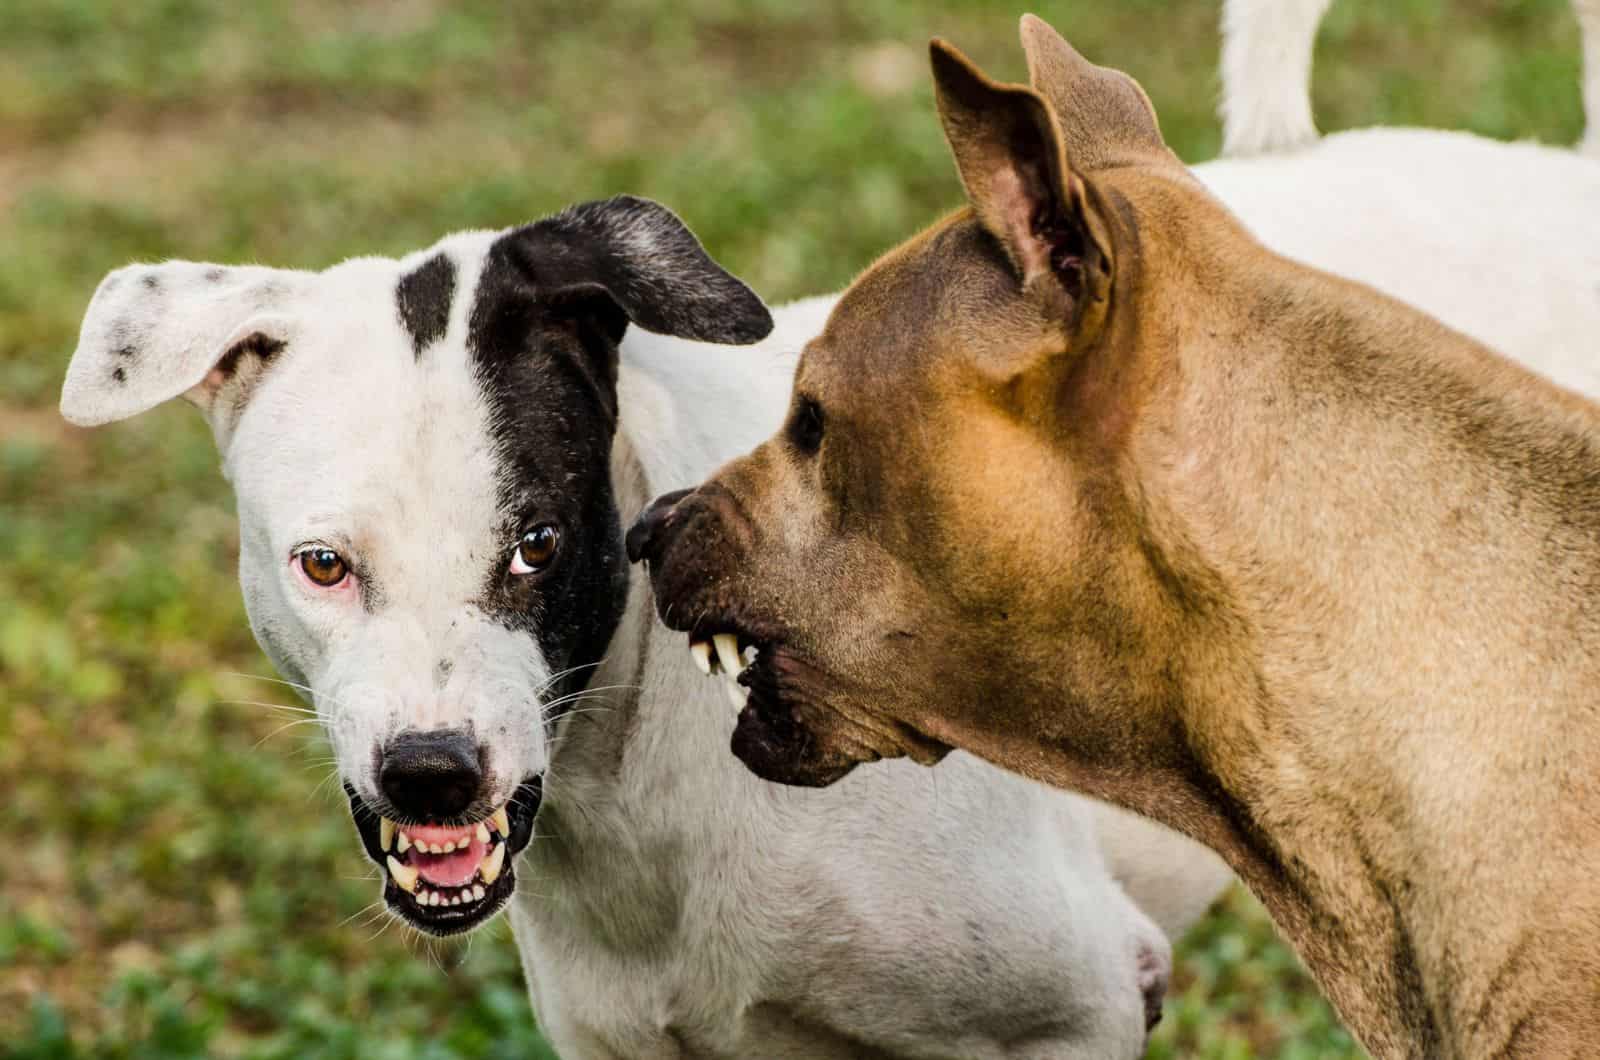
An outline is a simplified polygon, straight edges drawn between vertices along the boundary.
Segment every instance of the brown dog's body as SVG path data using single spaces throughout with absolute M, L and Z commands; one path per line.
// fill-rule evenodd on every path
M 681 502 L 659 504 L 630 535 L 630 549 L 650 559 L 662 615 L 697 636 L 732 630 L 759 647 L 734 748 L 758 774 L 791 783 L 829 784 L 859 762 L 906 753 L 929 763 L 956 746 L 1048 782 L 1093 793 L 1176 826 L 1219 850 L 1263 900 L 1357 1035 L 1378 1056 L 1566 1056 L 1600 1048 L 1600 412 L 1399 302 L 1269 254 L 1165 151 L 1145 97 L 1129 79 L 1086 63 L 1040 21 L 1023 23 L 1035 92 L 991 83 L 942 46 L 933 53 L 942 115 L 973 206 L 888 255 L 857 281 L 802 361 L 786 430 Z

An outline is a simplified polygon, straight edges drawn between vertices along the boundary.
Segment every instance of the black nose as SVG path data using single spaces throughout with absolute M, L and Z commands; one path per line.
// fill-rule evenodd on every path
M 419 821 L 444 820 L 463 816 L 477 797 L 484 779 L 476 744 L 466 732 L 460 730 L 405 731 L 391 739 L 383 752 L 379 783 L 384 793 L 397 812 L 407 818 Z
M 625 539 L 626 551 L 632 563 L 653 559 L 658 551 L 658 533 L 679 501 L 695 490 L 691 488 L 678 490 L 662 495 L 649 505 L 627 532 Z

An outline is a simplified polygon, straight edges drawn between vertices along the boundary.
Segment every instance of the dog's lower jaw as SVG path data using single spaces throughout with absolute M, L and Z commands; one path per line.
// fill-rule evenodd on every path
M 531 841 L 535 816 L 543 798 L 543 777 L 537 776 L 525 781 L 495 813 L 476 823 L 475 833 L 464 825 L 460 849 L 466 850 L 471 836 L 481 844 L 481 859 L 468 879 L 441 884 L 428 878 L 428 870 L 415 863 L 419 855 L 408 839 L 415 827 L 397 823 L 375 812 L 348 781 L 344 785 L 357 831 L 366 854 L 379 866 L 383 879 L 382 898 L 387 908 L 417 930 L 438 937 L 467 933 L 485 924 L 506 906 L 516 889 L 515 858 Z M 439 853 L 438 847 L 419 856 Z

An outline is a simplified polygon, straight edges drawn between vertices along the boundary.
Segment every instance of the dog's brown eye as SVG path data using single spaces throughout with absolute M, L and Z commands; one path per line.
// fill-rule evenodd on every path
M 546 523 L 534 527 L 525 533 L 513 555 L 509 572 L 518 575 L 534 573 L 546 568 L 556 556 L 559 546 L 560 536 L 556 526 Z
M 348 566 L 342 557 L 334 550 L 323 547 L 314 547 L 299 553 L 299 562 L 304 573 L 316 585 L 327 588 L 335 586 L 344 580 L 348 573 Z
M 823 438 L 824 424 L 822 409 L 814 399 L 807 397 L 801 397 L 798 402 L 790 424 L 790 440 L 801 453 L 808 455 L 816 453 L 819 449 Z

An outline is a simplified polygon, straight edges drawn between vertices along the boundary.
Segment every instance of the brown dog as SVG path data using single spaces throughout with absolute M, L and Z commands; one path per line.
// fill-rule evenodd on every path
M 1041 21 L 1024 20 L 1024 40 L 1036 90 L 989 81 L 948 45 L 932 48 L 940 112 L 972 205 L 878 261 L 846 294 L 799 366 L 791 414 L 781 433 L 692 493 L 661 498 L 628 536 L 633 557 L 648 559 L 663 620 L 697 638 L 729 632 L 758 649 L 733 746 L 754 772 L 786 783 L 828 785 L 862 761 L 905 754 L 929 764 L 956 746 L 1050 783 L 1083 790 L 1170 823 L 1218 849 L 1262 899 L 1363 1044 L 1380 1056 L 1575 1056 L 1600 1047 L 1600 412 L 1399 302 L 1268 253 L 1165 148 L 1147 97 L 1129 77 L 1087 63 Z

